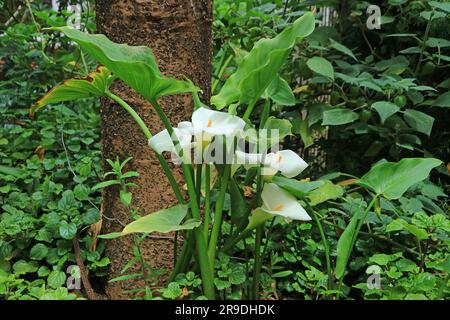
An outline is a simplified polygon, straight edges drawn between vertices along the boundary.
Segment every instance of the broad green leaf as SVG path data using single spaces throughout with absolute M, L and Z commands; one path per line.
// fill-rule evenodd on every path
M 88 75 L 86 78 L 78 79 L 70 79 L 62 82 L 62 83 L 51 90 L 34 105 L 30 108 L 30 115 L 32 115 L 39 109 L 48 104 L 74 100 L 79 99 L 104 96 L 107 90 L 115 78 L 107 68 L 103 66 L 98 66 L 96 70 Z
M 450 91 L 445 93 L 444 93 L 439 96 L 432 104 L 432 106 L 445 107 L 450 107 Z
M 178 283 L 174 282 L 170 282 L 168 286 L 163 292 L 163 297 L 169 299 L 175 299 L 182 295 L 182 291 L 183 292 Z
M 338 198 L 342 196 L 343 194 L 343 189 L 341 186 L 333 184 L 330 180 L 325 180 L 321 186 L 316 189 L 312 190 L 308 195 L 308 197 L 312 206 L 322 203 L 329 200 Z
M 64 284 L 66 280 L 66 276 L 65 273 L 59 270 L 53 270 L 49 275 L 47 279 L 47 282 L 50 287 L 55 289 L 60 287 Z
M 400 272 L 410 272 L 414 270 L 418 270 L 418 266 L 417 265 L 414 261 L 404 258 L 402 258 L 396 262 L 396 266 Z
M 442 163 L 440 160 L 432 158 L 405 158 L 396 163 L 392 162 L 384 162 L 376 165 L 360 179 L 354 183 L 367 188 L 379 195 L 381 195 L 388 199 L 398 199 L 413 185 L 427 178 L 431 170 Z
M 104 65 L 116 76 L 122 80 L 148 100 L 156 99 L 162 96 L 186 92 L 191 92 L 200 90 L 189 81 L 183 81 L 164 77 L 158 68 L 155 57 L 150 48 L 143 46 L 131 46 L 124 44 L 118 44 L 111 41 L 105 36 L 101 34 L 89 34 L 67 26 L 65 27 L 51 28 L 62 32 L 71 39 L 79 44 L 85 52 L 89 54 L 99 62 Z
M 434 121 L 434 118 L 422 112 L 416 110 L 408 109 L 404 111 L 404 117 L 405 121 L 409 124 L 410 127 L 416 130 L 429 136 L 431 133 Z
M 30 258 L 33 260 L 41 260 L 47 256 L 48 252 L 48 247 L 41 243 L 38 243 L 31 248 L 30 254 Z
M 313 71 L 318 74 L 326 77 L 332 80 L 334 79 L 334 70 L 332 65 L 329 61 L 324 58 L 320 57 L 312 57 L 306 62 L 308 67 Z
M 306 196 L 311 192 L 324 185 L 326 181 L 317 181 L 305 182 L 287 178 L 280 176 L 273 176 L 272 182 L 276 184 L 290 193 L 294 196 L 298 198 L 302 198 Z
M 290 106 L 295 105 L 295 97 L 287 81 L 282 78 L 278 76 L 273 80 L 263 94 L 263 98 L 269 98 L 273 100 L 276 104 Z
M 434 8 L 441 10 L 447 13 L 450 13 L 450 3 L 446 2 L 430 1 L 427 3 Z
M 395 260 L 399 258 L 398 257 L 381 253 L 382 254 L 376 254 L 369 258 L 369 262 L 372 263 L 376 264 L 380 266 L 385 266 L 390 262 Z
M 337 279 L 342 278 L 345 272 L 348 260 L 350 256 L 352 249 L 352 245 L 353 239 L 356 229 L 357 224 L 359 217 L 359 210 L 352 218 L 342 234 L 339 239 L 337 245 L 337 256 L 335 270 L 335 275 Z
M 402 219 L 396 219 L 388 224 L 386 227 L 386 232 L 401 231 L 407 231 L 412 234 L 419 240 L 423 240 L 428 238 L 428 234 L 426 230 L 410 224 L 404 220 Z
M 18 260 L 20 261 L 15 262 L 13 266 L 14 273 L 19 274 L 23 274 L 36 272 L 38 269 L 38 263 L 35 261 L 33 261 L 27 262 L 23 260 Z
M 450 47 L 450 41 L 445 39 L 440 38 L 436 38 L 430 37 L 425 43 L 426 46 L 434 48 L 443 48 Z
M 323 116 L 322 125 L 340 125 L 350 123 L 358 119 L 359 117 L 357 113 L 348 109 L 338 108 L 334 109 L 328 110 L 323 113 Z
M 222 109 L 226 106 L 236 102 L 243 103 L 248 103 L 256 100 L 260 98 L 265 90 L 276 76 L 297 41 L 307 36 L 313 32 L 315 24 L 314 13 L 307 12 L 273 39 L 263 39 L 258 41 L 247 55 L 242 60 L 235 73 L 230 76 L 225 83 L 219 93 L 211 98 L 211 103 L 215 105 L 218 109 Z
M 394 17 L 386 16 L 381 16 L 380 19 L 380 24 L 387 24 L 392 23 L 395 19 Z
M 1 174 L 10 175 L 15 177 L 19 177 L 23 175 L 26 172 L 21 169 L 18 168 L 1 165 L 0 166 L 0 172 Z
M 332 39 L 330 39 L 331 43 L 330 42 L 330 47 L 347 55 L 354 59 L 355 61 L 359 61 L 358 60 L 351 50 L 345 46 L 338 42 Z
M 305 119 L 297 118 L 296 120 L 298 124 L 299 133 L 302 140 L 304 144 L 304 149 L 306 149 L 312 145 L 314 144 L 314 135 L 315 131 L 311 128 L 310 129 L 308 119 Z
M 127 225 L 122 231 L 122 235 L 139 232 L 142 233 L 149 233 L 156 232 L 167 233 L 173 231 L 191 229 L 198 227 L 201 223 L 200 221 L 191 219 L 182 224 L 180 224 L 187 214 L 188 206 L 180 204 L 167 209 L 163 209 L 145 216 Z
M 77 232 L 77 228 L 76 224 L 72 223 L 68 223 L 64 221 L 59 227 L 59 233 L 61 237 L 65 239 L 70 240 L 74 238 Z
M 381 123 L 384 123 L 386 119 L 398 112 L 400 109 L 396 104 L 385 101 L 379 101 L 372 104 L 372 108 L 376 110 L 380 117 L 381 121 Z

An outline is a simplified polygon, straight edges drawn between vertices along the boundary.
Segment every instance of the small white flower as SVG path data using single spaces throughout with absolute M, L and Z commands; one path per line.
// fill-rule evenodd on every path
M 306 169 L 308 165 L 300 156 L 291 150 L 284 150 L 268 154 L 263 158 L 263 154 L 251 153 L 246 153 L 238 150 L 235 152 L 237 164 L 243 164 L 247 167 L 255 166 L 263 162 L 263 175 L 275 175 L 279 170 L 285 177 L 292 178 L 296 176 Z
M 282 216 L 288 219 L 307 221 L 311 220 L 311 218 L 304 209 L 298 202 L 296 198 L 286 191 L 279 187 L 273 183 L 266 183 L 261 194 L 261 198 L 263 202 L 261 209 L 270 214 Z

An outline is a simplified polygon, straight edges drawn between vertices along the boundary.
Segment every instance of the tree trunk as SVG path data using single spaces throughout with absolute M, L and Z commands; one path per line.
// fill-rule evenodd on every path
M 211 38 L 212 0 L 96 0 L 96 20 L 99 33 L 103 33 L 113 41 L 133 45 L 147 45 L 153 50 L 163 74 L 180 79 L 186 76 L 202 89 L 204 101 L 209 101 L 211 74 Z M 125 169 L 138 171 L 141 176 L 134 181 L 138 186 L 132 189 L 133 195 L 133 207 L 139 210 L 140 215 L 146 214 L 174 205 L 177 200 L 154 154 L 150 149 L 144 136 L 130 116 L 119 106 L 103 99 L 101 112 L 103 124 L 102 130 L 103 160 L 114 159 L 118 156 L 122 161 L 128 157 L 134 158 Z M 131 222 L 130 215 L 120 203 L 118 188 L 110 187 L 104 190 L 103 199 L 103 233 L 120 231 L 124 224 Z M 164 239 L 148 239 L 141 246 L 142 252 L 147 262 L 155 268 L 163 268 L 170 270 L 173 266 L 173 235 L 160 235 Z M 119 82 L 112 90 L 131 105 L 145 121 L 153 134 L 163 129 L 162 123 L 150 105 L 140 96 Z M 131 236 L 106 241 L 106 255 L 111 259 L 110 278 L 119 276 L 122 268 L 132 257 L 133 242 Z M 160 102 L 173 124 L 189 119 L 193 109 L 191 94 L 164 97 Z M 131 280 L 111 283 L 106 285 L 106 293 L 110 299 L 123 299 L 128 297 L 122 290 L 144 286 L 141 280 Z M 182 185 L 182 176 L 179 169 L 172 166 L 175 171 L 175 178 Z M 109 165 L 103 161 L 103 171 L 109 171 Z M 136 273 L 139 266 L 134 266 Z

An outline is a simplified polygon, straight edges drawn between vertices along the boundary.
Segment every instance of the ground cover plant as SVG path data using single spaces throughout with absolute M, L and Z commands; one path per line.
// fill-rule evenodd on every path
M 130 292 L 137 299 L 447 299 L 450 265 L 448 203 L 449 178 L 448 149 L 449 67 L 449 4 L 442 1 L 377 1 L 382 13 L 379 30 L 366 28 L 368 3 L 357 1 L 330 2 L 246 1 L 214 1 L 214 69 L 211 101 L 200 101 L 198 86 L 188 79 L 177 79 L 163 75 L 150 48 L 113 43 L 103 35 L 96 35 L 89 6 L 84 4 L 79 27 L 67 26 L 69 12 L 52 10 L 44 3 L 25 6 L 28 17 L 2 29 L 0 129 L 0 296 L 4 299 L 54 299 L 99 298 L 105 281 L 145 280 L 143 287 Z M 100 160 L 98 101 L 100 97 L 112 100 L 133 119 L 155 153 L 179 203 L 151 214 L 134 207 L 133 190 L 138 172 L 126 170 L 130 158 L 107 160 L 111 171 L 101 173 Z M 141 245 L 153 233 L 177 233 L 185 238 L 169 273 L 151 267 L 141 252 Z M 102 218 L 100 190 L 113 187 L 120 188 L 120 201 L 134 220 L 117 233 L 100 234 Z M 134 107 L 108 89 L 115 81 L 122 81 L 149 102 L 166 128 L 160 132 L 151 132 Z M 133 257 L 123 268 L 121 277 L 108 279 L 108 258 L 104 256 L 104 243 L 122 235 L 133 238 Z M 158 102 L 161 97 L 188 93 L 195 105 L 190 121 L 171 123 Z M 177 184 L 167 156 L 181 168 L 186 188 Z M 85 289 L 72 291 L 69 282 L 81 278 Z M 334 17 L 332 23 L 319 23 L 327 13 Z

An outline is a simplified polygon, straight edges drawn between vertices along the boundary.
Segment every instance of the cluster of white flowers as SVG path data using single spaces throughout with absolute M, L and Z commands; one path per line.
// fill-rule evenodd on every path
M 199 108 L 193 113 L 191 122 L 187 121 L 180 122 L 173 132 L 180 143 L 177 149 L 167 129 L 160 132 L 149 139 L 149 144 L 156 153 L 170 152 L 177 155 L 182 150 L 184 155 L 190 154 L 192 149 L 203 150 L 209 147 L 215 137 L 224 137 L 226 141 L 233 141 L 236 137 L 241 140 L 245 135 L 244 128 L 246 124 L 244 120 L 237 116 L 204 108 Z M 284 150 L 268 153 L 247 153 L 238 149 L 234 150 L 230 165 L 243 165 L 247 167 L 262 165 L 261 173 L 266 176 L 272 176 L 279 172 L 286 177 L 293 178 L 305 170 L 308 165 L 299 155 L 290 150 Z M 263 203 L 261 209 L 271 214 L 282 216 L 289 219 L 300 220 L 312 220 L 294 196 L 273 183 L 265 183 L 261 195 Z M 215 150 L 222 150 L 221 146 Z M 203 156 L 199 157 L 203 162 Z

